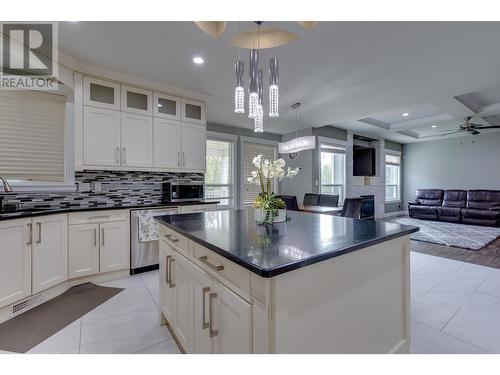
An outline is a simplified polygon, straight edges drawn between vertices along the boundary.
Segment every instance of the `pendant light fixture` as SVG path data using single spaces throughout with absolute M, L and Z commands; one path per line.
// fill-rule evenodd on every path
M 274 118 L 279 117 L 279 71 L 278 58 L 274 57 L 270 59 L 269 78 L 269 117 Z
M 258 102 L 256 110 L 256 114 L 254 120 L 254 132 L 258 133 L 262 133 L 263 131 L 263 107 L 262 103 L 263 99 L 263 73 L 262 69 L 259 69 L 258 72 L 257 76 L 258 98 Z
M 255 118 L 258 102 L 258 87 L 257 83 L 258 77 L 259 51 L 256 49 L 251 49 L 249 59 L 249 112 L 248 114 L 249 118 Z
M 278 150 L 280 154 L 295 154 L 301 151 L 311 149 L 315 149 L 316 145 L 316 136 L 303 136 L 301 137 L 297 137 L 291 140 L 286 142 L 282 142 L 278 144 Z M 291 107 L 294 112 L 295 116 L 295 128 L 298 129 L 298 110 L 302 103 L 294 103 Z
M 234 98 L 234 113 L 245 113 L 244 104 L 244 76 L 244 62 L 238 59 L 235 64 L 235 74 L 236 80 Z

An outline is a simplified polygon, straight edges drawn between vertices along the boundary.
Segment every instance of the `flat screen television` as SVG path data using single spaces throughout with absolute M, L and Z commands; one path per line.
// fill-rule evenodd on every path
M 353 151 L 353 176 L 376 176 L 375 163 L 375 149 L 373 148 L 358 146 L 354 146 Z

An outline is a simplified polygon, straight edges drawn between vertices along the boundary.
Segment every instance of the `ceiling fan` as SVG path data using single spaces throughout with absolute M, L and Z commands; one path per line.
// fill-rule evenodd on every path
M 450 132 L 449 130 L 444 130 L 439 132 L 444 132 L 446 133 L 439 135 L 441 136 L 445 136 L 459 133 L 461 134 L 465 134 L 467 133 L 472 135 L 476 135 L 481 134 L 479 130 L 488 129 L 500 128 L 500 125 L 484 125 L 476 123 L 472 123 L 469 121 L 473 118 L 469 116 L 470 117 L 465 117 L 465 122 L 461 124 L 460 123 L 459 129 Z

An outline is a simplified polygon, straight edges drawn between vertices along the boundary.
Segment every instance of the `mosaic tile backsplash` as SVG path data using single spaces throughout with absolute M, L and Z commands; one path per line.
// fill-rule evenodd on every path
M 0 194 L 4 198 L 3 205 L 21 205 L 23 209 L 38 208 L 59 208 L 82 207 L 153 204 L 162 203 L 163 197 L 162 184 L 172 179 L 183 178 L 189 178 L 194 180 L 203 181 L 204 174 L 159 172 L 128 172 L 106 171 L 84 171 L 75 173 L 76 192 L 53 193 L 49 192 L 31 193 L 18 193 Z

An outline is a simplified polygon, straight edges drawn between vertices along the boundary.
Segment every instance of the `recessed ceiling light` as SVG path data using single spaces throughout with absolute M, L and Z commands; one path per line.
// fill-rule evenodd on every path
M 437 125 L 433 125 L 430 127 L 435 128 L 437 127 Z
M 197 56 L 193 58 L 193 62 L 196 64 L 202 64 L 204 63 L 204 59 L 201 57 Z
M 403 113 L 402 116 L 405 117 L 409 116 L 409 113 Z
M 162 104 L 157 104 L 158 107 L 162 107 Z

